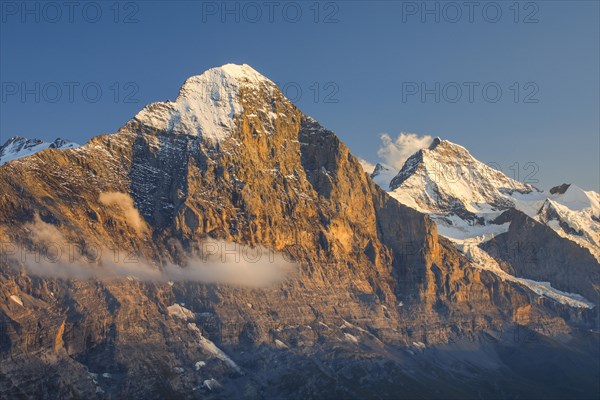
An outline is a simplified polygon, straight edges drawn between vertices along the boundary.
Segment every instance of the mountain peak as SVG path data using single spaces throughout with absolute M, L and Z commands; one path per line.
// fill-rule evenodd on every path
M 2 145 L 0 145 L 0 157 L 2 157 L 6 154 L 10 152 L 16 152 L 31 148 L 38 145 L 43 143 L 43 141 L 38 139 L 28 139 L 17 135 L 11 137 Z
M 2 145 L 0 145 L 0 147 L 4 147 L 10 144 L 22 141 L 27 139 L 24 139 L 26 138 L 16 135 L 11 137 Z
M 592 191 L 586 191 L 572 184 L 565 183 L 552 188 L 547 194 L 531 185 L 517 181 L 473 157 L 466 148 L 436 137 L 428 149 L 419 150 L 407 159 L 403 167 L 391 181 L 374 180 L 381 187 L 389 191 L 390 195 L 403 204 L 433 216 L 442 235 L 459 240 L 470 239 L 492 232 L 498 233 L 497 222 L 490 224 L 501 210 L 515 209 L 547 225 L 559 234 L 587 249 L 600 261 L 600 244 L 597 233 L 600 229 L 600 194 Z
M 420 211 L 431 212 L 446 212 L 455 211 L 474 213 L 481 211 L 481 207 L 504 207 L 512 205 L 506 193 L 518 192 L 523 193 L 530 193 L 533 188 L 529 185 L 513 180 L 501 172 L 477 160 L 462 146 L 436 137 L 429 148 L 420 150 L 407 159 L 403 167 L 390 183 L 391 195 L 401 202 Z
M 190 94 L 199 94 L 204 97 L 210 97 L 213 90 L 221 86 L 231 89 L 235 91 L 236 87 L 252 84 L 258 85 L 262 83 L 267 84 L 273 84 L 270 80 L 247 64 L 234 64 L 231 63 L 209 69 L 200 74 L 189 77 L 182 86 L 178 99 L 182 96 L 185 97 Z
M 375 176 L 381 172 L 383 170 L 388 170 L 390 169 L 386 167 L 382 164 L 381 163 L 377 163 L 372 173 L 371 172 L 371 176 Z
M 381 163 L 377 163 L 373 171 L 370 176 L 376 184 L 383 188 L 387 189 L 391 180 L 395 175 L 394 170 L 390 167 Z
M 566 183 L 563 183 L 563 184 L 553 187 L 549 190 L 550 194 L 563 194 L 568 190 L 571 185 Z
M 42 143 L 42 141 L 38 139 L 28 139 L 24 137 L 17 135 L 11 137 L 2 145 L 0 145 L 0 148 L 6 148 L 9 146 L 22 145 L 26 146 L 27 145 L 32 145 L 40 143 Z
M 174 133 L 198 136 L 210 143 L 217 143 L 229 137 L 234 128 L 236 118 L 243 113 L 243 109 L 241 100 L 242 92 L 254 94 L 263 90 L 270 92 L 276 90 L 276 85 L 271 81 L 246 64 L 226 64 L 219 67 L 212 68 L 199 75 L 188 78 L 183 85 L 176 100 L 149 104 L 133 118 L 136 122 L 159 131 L 170 131 Z
M 430 151 L 434 151 L 441 152 L 445 150 L 448 150 L 452 152 L 452 156 L 456 157 L 457 156 L 470 157 L 474 157 L 470 153 L 465 147 L 455 143 L 448 140 L 443 139 L 439 137 L 435 137 L 430 145 L 426 150 Z
M 219 67 L 216 67 L 210 70 L 218 70 L 223 72 L 231 77 L 239 79 L 260 80 L 269 80 L 266 77 L 247 64 L 237 64 L 229 63 L 223 65 Z
M 10 161 L 25 157 L 31 155 L 48 148 L 59 149 L 66 149 L 79 147 L 79 145 L 73 142 L 58 137 L 52 144 L 36 138 L 29 139 L 19 136 L 11 136 L 4 144 L 0 146 L 0 166 Z

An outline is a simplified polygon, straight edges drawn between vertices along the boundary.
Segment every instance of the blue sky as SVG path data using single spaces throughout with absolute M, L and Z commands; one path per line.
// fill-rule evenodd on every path
M 300 108 L 337 133 L 356 155 L 375 163 L 383 132 L 395 137 L 402 132 L 438 136 L 466 146 L 480 160 L 497 164 L 505 173 L 523 180 L 533 171 L 524 167 L 531 162 L 539 167 L 529 179 L 542 189 L 567 181 L 598 192 L 600 163 L 599 1 L 474 2 L 470 9 L 461 2 L 340 1 L 332 2 L 193 2 L 189 1 L 81 2 L 72 10 L 67 2 L 0 2 L 0 79 L 3 91 L 0 101 L 0 142 L 13 135 L 50 139 L 61 136 L 82 143 L 97 134 L 114 132 L 147 103 L 175 98 L 184 79 L 212 67 L 231 62 L 248 64 L 281 85 Z

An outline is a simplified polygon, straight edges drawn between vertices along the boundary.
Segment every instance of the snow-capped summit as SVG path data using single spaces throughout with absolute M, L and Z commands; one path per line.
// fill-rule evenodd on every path
M 240 91 L 257 91 L 260 87 L 276 88 L 275 84 L 248 65 L 227 64 L 220 67 L 212 68 L 199 75 L 188 78 L 183 85 L 176 100 L 149 104 L 135 116 L 134 120 L 143 125 L 162 131 L 171 131 L 178 134 L 188 134 L 196 135 L 211 143 L 217 143 L 228 137 L 234 129 L 236 118 L 243 113 L 243 109 L 240 98 Z
M 393 168 L 388 166 L 381 163 L 377 163 L 373 171 L 370 176 L 374 181 L 377 185 L 387 190 L 388 190 L 390 181 L 395 175 Z
M 390 194 L 401 202 L 423 212 L 432 213 L 464 212 L 475 213 L 510 207 L 514 205 L 511 194 L 516 192 L 526 194 L 536 190 L 533 186 L 516 181 L 508 177 L 501 172 L 477 160 L 463 147 L 436 137 L 428 149 L 420 150 L 407 159 L 402 169 L 390 182 Z
M 440 233 L 455 241 L 462 242 L 466 240 L 484 241 L 507 230 L 508 224 L 497 224 L 493 221 L 504 211 L 514 208 L 555 230 L 558 234 L 588 249 L 600 261 L 600 195 L 592 191 L 585 191 L 575 185 L 565 184 L 553 188 L 548 192 L 541 191 L 531 185 L 516 181 L 497 170 L 477 160 L 464 147 L 436 137 L 428 148 L 420 150 L 408 158 L 401 170 L 390 181 L 374 178 L 375 182 L 401 203 L 428 214 L 436 221 Z
M 7 140 L 4 144 L 0 146 L 0 166 L 10 161 L 25 157 L 36 153 L 47 148 L 60 149 L 66 149 L 79 147 L 79 145 L 73 142 L 60 138 L 58 138 L 51 143 L 45 142 L 39 139 L 28 139 L 18 136 L 13 136 Z
M 530 215 L 555 230 L 558 234 L 575 242 L 589 249 L 592 254 L 600 261 L 600 194 L 592 191 L 585 191 L 575 185 L 570 184 L 561 194 L 561 191 L 555 191 L 549 195 L 543 201 L 542 205 L 534 215 Z
M 579 211 L 586 209 L 591 209 L 594 215 L 600 215 L 600 194 L 592 191 L 586 191 L 575 185 L 569 184 L 567 188 L 563 191 L 554 191 L 554 194 L 550 189 L 550 193 L 553 194 L 556 201 L 572 210 Z
M 562 194 L 566 192 L 566 191 L 570 186 L 570 184 L 564 183 L 563 184 L 553 187 L 548 191 L 552 194 Z

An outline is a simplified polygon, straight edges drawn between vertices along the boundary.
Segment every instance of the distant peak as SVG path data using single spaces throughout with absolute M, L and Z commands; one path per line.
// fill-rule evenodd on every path
M 435 137 L 432 142 L 430 146 L 425 150 L 430 151 L 436 151 L 440 152 L 444 151 L 449 151 L 453 153 L 457 156 L 467 156 L 472 157 L 469 151 L 464 147 L 460 145 L 444 139 L 442 139 L 439 137 Z
M 35 139 L 28 139 L 24 137 L 16 135 L 11 137 L 1 146 L 0 145 L 1 148 L 5 148 L 17 146 L 32 146 L 43 143 L 43 141 L 39 139 L 33 138 Z
M 374 169 L 374 172 L 378 172 L 382 170 L 389 170 L 390 168 L 383 165 L 384 164 L 378 163 L 377 163 Z
M 20 142 L 27 141 L 27 139 L 23 137 L 16 135 L 11 137 L 4 143 L 5 144 L 0 145 L 0 147 L 4 147 L 14 143 Z
M 18 159 L 32 155 L 38 152 L 49 148 L 61 150 L 75 148 L 79 147 L 79 145 L 71 141 L 60 138 L 55 139 L 52 143 L 45 142 L 39 139 L 29 139 L 19 136 L 10 137 L 5 144 L 0 147 L 0 166 L 10 161 Z
M 550 194 L 563 194 L 568 190 L 571 185 L 566 183 L 564 183 L 560 185 L 554 187 L 549 190 Z
M 388 167 L 380 163 L 377 163 L 374 168 L 370 175 L 373 178 L 380 175 L 382 173 L 387 172 L 392 170 Z

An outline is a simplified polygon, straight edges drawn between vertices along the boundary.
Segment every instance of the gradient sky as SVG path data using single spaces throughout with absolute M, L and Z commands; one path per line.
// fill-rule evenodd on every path
M 521 180 L 528 174 L 523 165 L 531 161 L 540 167 L 534 177 L 542 189 L 567 181 L 598 192 L 600 163 L 599 1 L 522 1 L 475 2 L 472 15 L 463 2 L 426 2 L 428 9 L 439 9 L 439 22 L 434 14 L 422 14 L 424 2 L 380 1 L 293 2 L 277 1 L 272 7 L 268 3 L 167 1 L 80 3 L 71 16 L 65 2 L 55 2 L 61 13 L 42 2 L 25 2 L 30 13 L 23 9 L 23 2 L 0 1 L 0 80 L 3 88 L 0 103 L 0 143 L 15 135 L 51 140 L 59 136 L 83 143 L 94 135 L 114 132 L 147 103 L 175 98 L 184 80 L 209 68 L 231 62 L 246 63 L 287 89 L 287 93 L 303 111 L 337 133 L 357 156 L 376 163 L 381 132 L 395 137 L 403 131 L 438 136 L 466 146 L 480 161 L 493 162 L 512 177 L 518 162 Z M 410 95 L 408 90 L 425 86 L 432 90 L 439 82 L 439 103 L 431 93 L 423 99 L 419 94 Z M 32 93 L 23 95 L 22 84 L 34 93 L 39 82 L 39 103 Z M 465 82 L 475 82 L 472 103 Z M 497 86 L 502 90 L 502 98 L 492 103 Z M 67 89 L 70 81 L 76 83 L 71 100 Z M 95 87 L 102 88 L 102 96 L 94 103 Z M 454 102 L 457 84 L 462 88 L 462 97 Z M 57 85 L 64 89 L 59 97 L 55 90 Z M 88 98 L 81 89 L 87 84 Z M 223 16 L 220 11 L 235 10 Z M 271 18 L 268 8 L 275 7 Z

